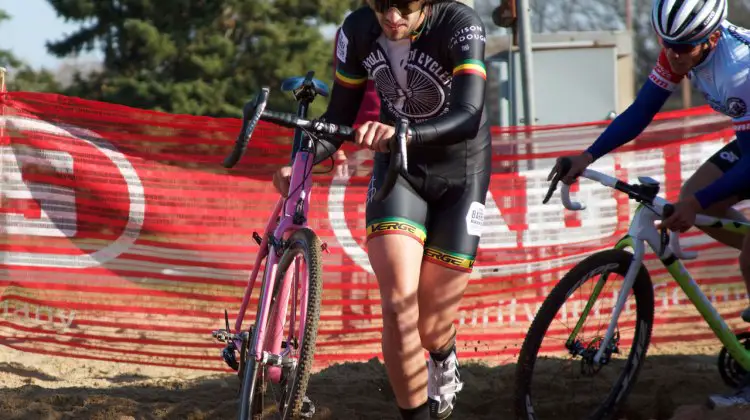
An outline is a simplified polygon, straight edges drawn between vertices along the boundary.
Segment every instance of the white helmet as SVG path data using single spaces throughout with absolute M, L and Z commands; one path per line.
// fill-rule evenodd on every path
M 652 15 L 652 23 L 658 35 L 668 42 L 681 43 L 690 43 L 702 40 L 719 28 L 727 14 L 727 0 L 654 0 Z

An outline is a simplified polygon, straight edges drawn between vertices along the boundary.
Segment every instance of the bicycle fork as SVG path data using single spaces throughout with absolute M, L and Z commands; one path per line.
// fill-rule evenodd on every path
M 618 242 L 615 248 L 619 250 L 630 246 L 633 250 L 633 257 L 619 292 L 616 303 L 612 311 L 612 316 L 604 336 L 599 347 L 593 357 L 593 364 L 597 366 L 601 364 L 605 351 L 611 347 L 611 342 L 614 336 L 618 321 L 632 289 L 642 265 L 647 242 L 660 256 L 666 248 L 662 249 L 665 244 L 661 243 L 658 233 L 653 226 L 656 214 L 640 206 L 636 211 L 627 236 Z M 607 280 L 608 273 L 605 267 L 596 285 L 576 326 L 568 339 L 567 344 L 572 344 L 600 294 Z
M 609 348 L 620 315 L 626 303 L 636 279 L 642 263 L 645 252 L 645 245 L 643 240 L 636 240 L 631 243 L 634 253 L 632 261 L 629 267 L 618 295 L 617 301 L 613 309 L 612 316 L 601 345 L 593 358 L 594 365 L 600 365 L 604 350 Z M 607 279 L 603 276 L 599 281 L 603 283 Z

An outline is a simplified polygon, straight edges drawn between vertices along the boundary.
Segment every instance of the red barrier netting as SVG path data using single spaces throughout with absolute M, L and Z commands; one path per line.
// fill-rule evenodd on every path
M 240 120 L 167 114 L 49 94 L 13 93 L 5 95 L 2 122 L 2 187 L 0 279 L 0 344 L 25 351 L 84 358 L 213 370 L 226 370 L 210 331 L 222 327 L 224 308 L 234 320 L 258 247 L 251 238 L 253 231 L 262 231 L 277 196 L 270 183 L 271 172 L 289 160 L 290 132 L 261 123 L 243 161 L 233 170 L 225 170 L 220 163 L 231 150 Z M 489 363 L 513 362 L 530 321 L 547 293 L 568 269 L 587 254 L 610 247 L 624 234 L 633 205 L 622 195 L 589 182 L 573 187 L 577 197 L 589 206 L 576 214 L 563 209 L 557 196 L 547 205 L 540 204 L 547 187 L 546 177 L 556 156 L 588 146 L 604 127 L 604 122 L 569 126 L 493 130 L 494 170 L 485 215 L 485 227 L 472 280 L 462 302 L 459 339 L 462 358 L 482 358 Z M 346 147 L 348 160 L 329 171 L 329 162 L 318 167 L 309 221 L 331 252 L 324 255 L 324 295 L 317 358 L 318 363 L 365 360 L 380 354 L 379 294 L 364 251 L 364 200 L 371 167 L 371 153 Z M 595 168 L 633 181 L 636 175 L 651 176 L 662 182 L 667 198 L 676 199 L 681 182 L 707 157 L 732 137 L 730 121 L 704 107 L 686 112 L 661 115 L 638 140 L 596 163 Z M 736 268 L 736 252 L 708 241 L 707 236 L 691 233 L 685 239 L 705 252 L 688 266 L 731 325 L 746 296 Z M 707 339 L 711 332 L 653 258 L 649 261 L 659 306 L 654 343 Z M 256 311 L 252 302 L 245 320 L 251 323 Z

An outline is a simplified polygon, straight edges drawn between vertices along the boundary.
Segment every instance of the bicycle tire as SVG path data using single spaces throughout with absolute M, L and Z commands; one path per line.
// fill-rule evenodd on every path
M 301 416 L 315 352 L 319 321 L 322 290 L 322 243 L 317 235 L 309 228 L 301 228 L 290 236 L 288 247 L 280 259 L 277 272 L 276 285 L 280 285 L 296 256 L 301 255 L 305 262 L 307 269 L 308 292 L 305 325 L 303 326 L 302 343 L 299 349 L 298 363 L 294 375 L 291 389 L 280 407 L 280 417 L 284 420 L 297 420 Z M 278 301 L 274 298 L 269 313 L 274 313 L 274 306 Z M 305 302 L 300 302 L 298 309 L 302 307 Z M 277 287 L 276 294 L 281 287 Z M 299 321 L 299 316 L 295 319 Z
M 261 377 L 262 370 L 258 369 L 259 365 L 254 356 L 249 354 L 250 345 L 256 341 L 256 334 L 257 330 L 253 324 L 249 330 L 248 340 L 244 342 L 240 350 L 241 354 L 240 359 L 245 362 L 241 364 L 239 375 L 241 378 L 239 410 L 237 414 L 239 420 L 262 420 L 262 402 L 265 386 L 261 382 L 260 393 L 257 388 L 258 382 L 258 378 Z M 262 263 L 267 265 L 268 259 L 264 258 Z
M 257 414 L 258 398 L 258 392 L 256 389 L 257 381 L 259 374 L 258 363 L 253 356 L 248 354 L 247 349 L 242 349 L 246 354 L 245 359 L 244 372 L 242 375 L 242 383 L 240 389 L 241 392 L 238 416 L 238 420 L 250 420 L 248 419 L 258 420 Z M 253 332 L 250 337 L 250 344 L 255 338 L 255 328 L 253 328 Z M 252 392 L 248 390 L 253 390 Z
M 611 249 L 594 254 L 581 261 L 568 272 L 553 289 L 541 306 L 530 327 L 519 354 L 516 370 L 516 380 L 515 401 L 516 417 L 521 419 L 538 420 L 537 414 L 534 412 L 530 388 L 533 371 L 542 342 L 550 325 L 566 300 L 577 289 L 589 280 L 599 276 L 591 276 L 585 281 L 580 280 L 598 268 L 614 263 L 618 266 L 610 272 L 625 276 L 633 257 L 632 253 L 623 250 Z M 633 342 L 623 371 L 615 382 L 606 398 L 588 418 L 599 420 L 613 417 L 627 397 L 636 381 L 646 355 L 650 341 L 653 324 L 654 304 L 653 288 L 650 275 L 642 263 L 633 286 L 633 291 L 636 301 L 636 325 Z

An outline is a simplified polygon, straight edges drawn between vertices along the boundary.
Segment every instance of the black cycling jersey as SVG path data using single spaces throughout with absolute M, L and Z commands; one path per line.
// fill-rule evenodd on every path
M 328 109 L 322 118 L 333 123 L 350 126 L 354 123 L 369 77 L 373 78 L 381 103 L 380 121 L 393 125 L 398 118 L 407 118 L 414 133 L 408 147 L 408 171 L 402 175 L 390 196 L 382 203 L 367 203 L 368 237 L 389 233 L 408 234 L 425 245 L 425 258 L 459 270 L 471 271 L 479 240 L 491 167 L 491 146 L 489 126 L 484 110 L 486 73 L 484 59 L 485 37 L 484 24 L 472 8 L 457 2 L 441 2 L 425 7 L 425 21 L 411 38 L 401 41 L 390 41 L 385 38 L 373 10 L 368 7 L 357 9 L 344 20 L 336 48 L 338 64 Z M 389 158 L 387 153 L 376 153 L 374 171 L 368 196 L 380 186 Z M 315 160 L 320 163 L 342 145 L 323 140 L 330 143 L 318 149 Z
M 430 164 L 437 167 L 443 162 L 453 166 L 464 159 L 469 167 L 485 161 L 482 155 L 490 154 L 489 125 L 484 110 L 486 73 L 484 60 L 485 38 L 484 24 L 472 8 L 457 2 L 443 2 L 432 5 L 423 25 L 413 37 L 407 56 L 399 59 L 406 71 L 406 87 L 400 85 L 383 42 L 382 31 L 373 10 L 366 6 L 353 11 L 344 21 L 338 40 L 336 77 L 327 111 L 322 117 L 330 122 L 349 126 L 354 123 L 363 96 L 368 75 L 374 79 L 376 88 L 381 99 L 381 121 L 392 124 L 401 116 L 408 119 L 415 134 L 408 149 L 410 162 Z M 318 162 L 331 155 L 336 146 L 318 151 Z

